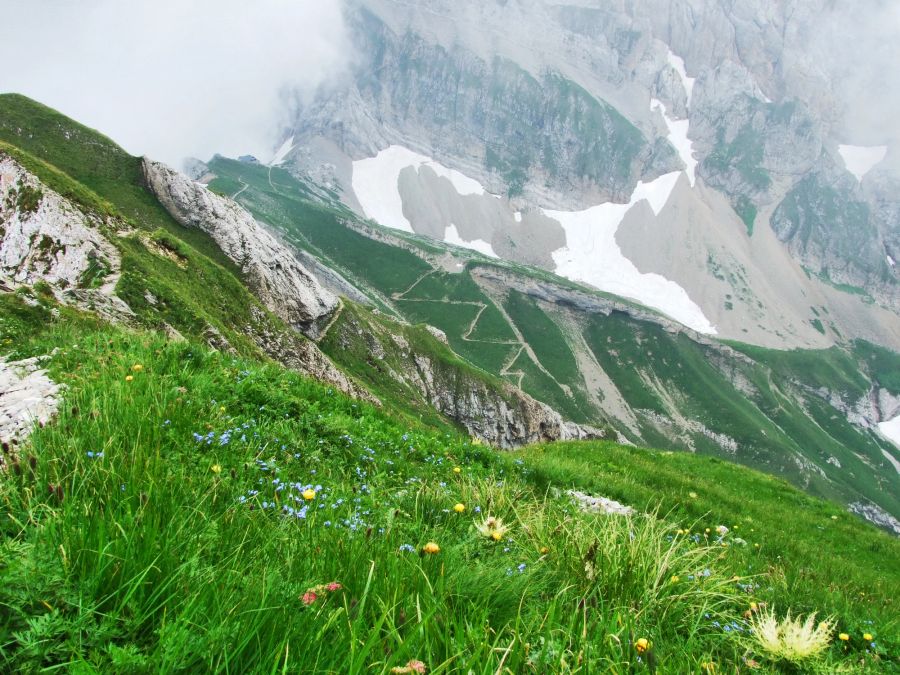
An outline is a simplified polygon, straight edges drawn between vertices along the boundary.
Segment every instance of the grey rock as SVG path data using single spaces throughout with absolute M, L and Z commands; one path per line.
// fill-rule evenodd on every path
M 229 199 L 218 195 L 162 164 L 145 158 L 143 162 L 144 175 L 149 186 L 173 217 L 186 227 L 195 227 L 209 234 L 229 258 L 241 269 L 251 289 L 269 309 L 289 324 L 314 337 L 339 306 L 339 299 L 322 285 L 299 261 L 292 251 L 281 243 L 250 215 L 245 209 Z
M 605 430 L 577 424 L 564 420 L 559 413 L 508 383 L 477 376 L 467 369 L 412 349 L 409 342 L 378 322 L 355 316 L 340 321 L 334 328 L 338 333 L 333 339 L 343 350 L 363 340 L 368 350 L 379 363 L 390 353 L 391 363 L 374 366 L 380 371 L 390 370 L 390 376 L 410 389 L 422 400 L 446 416 L 462 425 L 470 435 L 492 445 L 507 449 L 531 443 L 578 439 L 594 439 L 606 437 Z M 435 342 L 445 348 L 435 337 Z M 376 354 L 384 355 L 378 360 Z
M 10 362 L 0 358 L 0 441 L 3 445 L 5 451 L 0 453 L 0 470 L 4 469 L 5 464 L 14 460 L 10 449 L 14 448 L 13 441 L 22 442 L 28 437 L 36 425 L 45 425 L 56 413 L 64 386 L 53 382 L 41 367 L 42 358 L 31 358 L 23 360 Z

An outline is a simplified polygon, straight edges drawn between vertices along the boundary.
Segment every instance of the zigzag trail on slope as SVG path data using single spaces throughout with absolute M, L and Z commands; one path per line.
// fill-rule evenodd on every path
M 418 277 L 405 291 L 392 293 L 391 297 L 393 301 L 409 302 L 438 303 L 452 305 L 472 306 L 480 308 L 465 333 L 460 336 L 464 341 L 476 343 L 516 345 L 520 347 L 499 371 L 501 377 L 517 378 L 517 387 L 521 389 L 522 381 L 526 373 L 520 370 L 516 371 L 510 370 L 512 366 L 524 350 L 542 373 L 548 377 L 570 397 L 572 396 L 571 388 L 567 385 L 561 383 L 543 366 L 533 350 L 510 317 L 495 298 L 491 298 L 497 308 L 516 336 L 517 340 L 489 340 L 472 338 L 471 336 L 482 314 L 489 307 L 486 303 L 475 301 L 467 301 L 420 298 L 404 298 L 424 279 L 438 271 L 433 269 Z

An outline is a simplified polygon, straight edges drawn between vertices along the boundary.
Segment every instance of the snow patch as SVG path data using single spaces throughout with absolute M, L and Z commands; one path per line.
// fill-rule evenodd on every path
M 893 268 L 896 264 L 895 260 L 889 255 L 886 255 L 886 259 L 888 263 Z
M 667 56 L 667 61 L 678 74 L 683 85 L 686 95 L 686 105 L 690 108 L 694 84 L 696 78 L 692 78 L 688 77 L 685 66 L 684 60 L 680 57 L 676 55 L 669 48 Z
M 665 106 L 659 99 L 651 99 L 651 111 L 660 111 L 669 131 L 668 140 L 675 148 L 686 167 L 686 171 L 692 188 L 695 184 L 695 175 L 698 162 L 694 157 L 692 141 L 688 137 L 690 119 L 676 120 L 667 115 Z
M 878 427 L 881 434 L 890 440 L 900 449 L 900 415 L 899 415 L 890 420 L 878 423 Z
M 894 467 L 896 471 L 900 474 L 900 462 L 891 454 L 887 450 L 882 450 L 882 453 L 885 457 Z
M 407 166 L 418 170 L 423 166 L 427 166 L 439 176 L 449 179 L 459 195 L 485 195 L 485 189 L 476 181 L 455 170 L 447 168 L 430 158 L 400 146 L 392 145 L 371 158 L 355 161 L 353 165 L 352 186 L 357 198 L 367 217 L 389 227 L 412 233 L 412 225 L 403 213 L 403 206 L 398 184 L 400 174 Z
M 494 252 L 490 243 L 480 239 L 476 239 L 471 241 L 466 241 L 462 239 L 455 225 L 451 224 L 447 229 L 444 235 L 444 242 L 471 249 L 493 258 L 499 258 L 499 256 Z
M 522 213 L 518 211 L 514 213 L 514 218 L 517 223 L 523 222 L 522 221 Z
M 269 164 L 269 166 L 277 166 L 282 164 L 294 146 L 294 135 L 285 140 L 284 142 L 276 152 Z
M 557 267 L 556 273 L 574 280 L 585 282 L 605 291 L 630 298 L 659 311 L 701 333 L 716 334 L 716 330 L 683 288 L 674 282 L 656 273 L 643 274 L 622 253 L 615 239 L 615 233 L 628 211 L 641 200 L 646 200 L 656 216 L 660 214 L 682 172 L 672 172 L 647 183 L 639 182 L 627 204 L 604 203 L 579 212 L 545 211 L 546 215 L 557 220 L 565 229 L 567 245 L 551 253 Z
M 633 299 L 659 311 L 701 333 L 714 334 L 718 332 L 681 286 L 656 273 L 642 274 L 622 253 L 615 240 L 616 231 L 628 211 L 639 201 L 646 200 L 655 215 L 659 214 L 667 202 L 682 172 L 672 172 L 647 183 L 639 181 L 628 204 L 604 203 L 579 212 L 543 211 L 547 216 L 559 221 L 566 233 L 566 245 L 551 254 L 557 266 L 556 273 L 574 280 L 585 282 L 601 290 Z M 398 184 L 401 171 L 408 167 L 418 168 L 425 166 L 450 180 L 459 194 L 488 194 L 478 182 L 443 166 L 432 159 L 399 146 L 391 146 L 372 158 L 355 161 L 353 165 L 352 188 L 366 216 L 386 226 L 411 233 L 415 231 L 403 212 L 403 203 Z M 443 235 L 445 242 L 474 250 L 491 257 L 498 258 L 489 242 L 482 240 L 464 241 L 455 225 L 451 224 Z M 517 211 L 514 216 L 518 223 L 523 215 Z M 696 166 L 688 146 L 687 156 Z
M 839 145 L 838 149 L 848 171 L 854 175 L 860 182 L 866 174 L 886 157 L 887 151 L 887 146 L 866 146 Z

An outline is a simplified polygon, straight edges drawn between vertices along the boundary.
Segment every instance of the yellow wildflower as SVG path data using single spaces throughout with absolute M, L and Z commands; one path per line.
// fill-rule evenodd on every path
M 457 513 L 462 513 L 464 512 L 466 507 L 461 503 L 457 503 L 453 508 L 453 510 Z
M 131 375 L 129 375 L 125 377 L 125 381 L 128 382 L 129 382 L 133 381 L 134 377 Z
M 549 553 L 550 549 L 546 546 L 544 546 L 540 548 L 540 553 L 541 555 L 545 555 Z
M 436 554 L 440 552 L 440 548 L 438 544 L 434 542 L 427 542 L 423 547 L 423 552 L 427 554 L 432 554 L 430 555 Z
M 865 641 L 870 642 L 873 640 L 873 635 L 869 633 L 865 633 L 863 636 L 863 638 Z
M 453 473 L 456 474 L 460 474 L 461 472 L 461 468 L 457 466 L 453 468 Z
M 839 639 L 844 642 L 849 641 L 849 635 L 846 633 L 840 633 L 839 635 Z
M 132 366 L 132 370 L 135 372 L 141 372 L 143 369 L 143 365 L 139 364 L 136 364 Z
M 650 647 L 650 642 L 645 638 L 639 638 L 635 643 L 635 647 L 639 654 L 642 654 L 647 651 Z
M 302 496 L 306 501 L 310 501 L 315 498 L 317 492 L 311 488 L 309 488 L 302 492 Z
M 217 475 L 221 473 L 222 468 L 219 464 L 216 464 L 212 465 L 211 470 L 214 474 L 218 474 Z

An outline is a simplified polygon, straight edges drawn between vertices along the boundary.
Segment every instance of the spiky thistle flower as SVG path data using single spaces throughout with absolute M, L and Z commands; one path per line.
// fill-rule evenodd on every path
M 754 639 L 760 648 L 775 660 L 783 660 L 798 663 L 814 658 L 821 654 L 830 644 L 834 626 L 833 620 L 828 619 L 815 623 L 815 613 L 811 614 L 804 620 L 799 616 L 791 618 L 790 611 L 783 620 L 779 621 L 772 610 L 762 608 L 751 620 Z
M 483 536 L 494 540 L 499 542 L 509 530 L 509 526 L 503 523 L 502 519 L 488 515 L 480 524 L 476 526 L 479 533 Z

